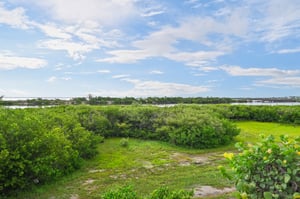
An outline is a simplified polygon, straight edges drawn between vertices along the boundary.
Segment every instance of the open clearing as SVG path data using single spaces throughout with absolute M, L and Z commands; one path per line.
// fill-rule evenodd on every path
M 145 141 L 133 139 L 129 139 L 129 145 L 126 147 L 121 147 L 119 138 L 106 139 L 104 143 L 99 145 L 99 154 L 93 159 L 84 163 L 82 169 L 64 178 L 50 184 L 37 187 L 31 191 L 20 193 L 12 198 L 29 198 L 36 199 L 40 198 L 63 199 L 93 199 L 100 198 L 101 194 L 110 189 L 125 185 L 132 185 L 140 196 L 144 196 L 161 186 L 165 185 L 172 189 L 181 189 L 194 190 L 196 198 L 234 198 L 231 192 L 234 192 L 233 183 L 222 177 L 217 168 L 220 164 L 226 166 L 226 162 L 223 156 L 224 152 L 234 150 L 233 144 L 221 148 L 206 150 L 194 150 L 173 146 L 167 143 L 155 141 Z M 243 132 L 237 137 L 238 141 L 256 142 L 259 138 L 259 134 L 274 134 L 278 136 L 281 134 L 287 134 L 295 136 L 300 134 L 300 126 L 295 126 L 283 125 L 275 123 L 249 122 L 236 122 Z

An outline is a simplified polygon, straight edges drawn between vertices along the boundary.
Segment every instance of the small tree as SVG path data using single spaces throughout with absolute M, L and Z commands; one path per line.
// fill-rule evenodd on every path
M 233 179 L 235 180 L 236 188 L 240 193 L 239 197 L 243 199 L 249 198 L 258 199 L 262 198 L 269 199 L 276 198 L 285 199 L 300 198 L 300 137 L 294 140 L 288 138 L 288 136 L 280 136 L 280 141 L 276 142 L 273 135 L 263 139 L 263 141 L 254 145 L 250 144 L 246 145 L 239 143 L 236 146 L 240 152 L 239 154 L 235 155 L 232 153 L 225 153 L 224 156 L 228 160 L 233 171 Z M 221 170 L 224 174 L 228 175 L 222 167 Z

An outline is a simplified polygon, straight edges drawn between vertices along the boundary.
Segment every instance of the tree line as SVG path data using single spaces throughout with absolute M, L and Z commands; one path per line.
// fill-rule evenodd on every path
M 216 97 L 151 97 L 143 98 L 125 97 L 121 98 L 117 97 L 112 97 L 94 96 L 90 95 L 87 97 L 76 97 L 68 99 L 36 98 L 31 99 L 17 100 L 5 100 L 3 95 L 0 98 L 0 105 L 9 106 L 42 106 L 65 105 L 80 105 L 84 104 L 95 105 L 120 105 L 143 104 L 161 105 L 172 104 L 229 104 L 234 103 L 257 102 L 272 102 L 276 103 L 281 102 L 300 102 L 300 97 L 287 97 L 265 98 L 238 98 Z

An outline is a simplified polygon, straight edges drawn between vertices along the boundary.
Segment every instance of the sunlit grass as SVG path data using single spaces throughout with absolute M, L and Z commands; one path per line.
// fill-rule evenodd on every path
M 277 123 L 265 122 L 245 121 L 243 122 L 236 122 L 237 126 L 241 129 L 241 133 L 236 138 L 237 141 L 251 142 L 254 143 L 260 140 L 260 135 L 264 135 L 267 136 L 272 134 L 273 135 L 277 138 L 281 135 L 288 135 L 295 138 L 295 137 L 300 136 L 300 126 L 290 125 Z

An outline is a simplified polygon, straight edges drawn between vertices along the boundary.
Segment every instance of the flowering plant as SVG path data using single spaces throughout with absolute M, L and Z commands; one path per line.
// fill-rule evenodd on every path
M 236 146 L 239 151 L 239 154 L 225 153 L 224 156 L 229 162 L 229 163 L 232 168 L 232 175 L 228 174 L 224 168 L 220 168 L 222 173 L 229 178 L 233 179 L 235 182 L 236 188 L 239 192 L 239 198 L 245 199 L 250 198 L 261 198 L 270 199 L 274 198 L 291 199 L 300 198 L 300 137 L 296 139 L 291 139 L 287 136 L 282 135 L 279 142 L 276 142 L 273 135 L 266 137 L 262 137 L 263 141 L 254 145 L 248 144 L 237 143 Z

